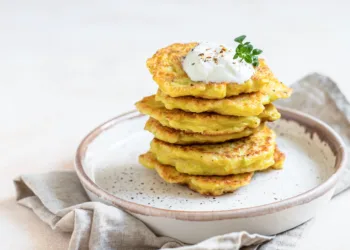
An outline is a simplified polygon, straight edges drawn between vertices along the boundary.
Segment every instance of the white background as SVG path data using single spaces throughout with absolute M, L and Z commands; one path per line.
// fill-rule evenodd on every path
M 315 71 L 326 74 L 336 81 L 349 99 L 350 90 L 348 78 L 350 57 L 350 5 L 348 1 L 162 1 L 63 1 L 50 1 L 0 0 L 0 223 L 0 249 L 67 249 L 69 235 L 52 231 L 28 210 L 15 204 L 12 180 L 16 175 L 62 169 L 71 169 L 75 149 L 83 136 L 97 125 L 110 118 L 133 108 L 133 103 L 144 96 L 155 92 L 156 88 L 145 66 L 145 60 L 159 48 L 171 43 L 203 40 L 228 43 L 241 34 L 246 34 L 255 46 L 264 50 L 264 55 L 273 71 L 283 82 L 290 84 L 307 74 Z M 349 237 L 350 215 L 350 190 L 332 201 L 317 218 L 301 244 L 301 249 L 350 249 Z

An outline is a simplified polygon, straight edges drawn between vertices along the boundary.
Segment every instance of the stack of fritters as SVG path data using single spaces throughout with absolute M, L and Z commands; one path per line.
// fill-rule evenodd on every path
M 139 111 L 150 116 L 144 128 L 156 136 L 152 141 L 150 151 L 139 157 L 140 163 L 149 168 L 155 169 L 162 179 L 170 183 L 184 184 L 193 190 L 206 195 L 221 195 L 234 190 L 249 183 L 254 172 L 271 168 L 282 168 L 284 156 L 278 149 L 275 142 L 275 133 L 264 124 L 280 119 L 280 114 L 271 102 L 281 98 L 286 98 L 290 96 L 292 90 L 276 79 L 263 59 L 259 59 L 259 66 L 255 68 L 255 74 L 247 81 L 242 84 L 225 82 L 217 83 L 192 82 L 183 69 L 181 62 L 183 58 L 198 43 L 174 44 L 160 50 L 146 62 L 155 82 L 159 85 L 159 90 L 155 95 L 144 98 L 135 104 Z

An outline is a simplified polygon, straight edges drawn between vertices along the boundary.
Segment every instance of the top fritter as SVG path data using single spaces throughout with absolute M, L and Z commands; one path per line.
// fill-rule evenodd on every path
M 152 75 L 154 80 L 159 86 L 162 92 L 172 97 L 187 96 L 192 96 L 210 99 L 220 99 L 245 93 L 257 92 L 270 83 L 277 81 L 263 59 L 259 59 L 256 63 L 249 64 L 243 60 L 234 58 L 235 53 L 233 49 L 227 47 L 222 45 L 215 45 L 207 43 L 190 43 L 184 44 L 176 43 L 157 51 L 153 57 L 147 60 L 147 65 Z

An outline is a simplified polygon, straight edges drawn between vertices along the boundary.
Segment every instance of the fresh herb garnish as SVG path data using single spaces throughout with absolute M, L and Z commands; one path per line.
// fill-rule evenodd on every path
M 240 44 L 237 46 L 235 53 L 236 52 L 233 58 L 234 59 L 240 58 L 241 59 L 240 61 L 244 60 L 246 62 L 253 65 L 255 67 L 259 65 L 258 55 L 260 55 L 263 51 L 259 49 L 254 49 L 250 42 L 247 42 L 243 43 L 243 42 L 246 37 L 245 34 L 234 39 L 235 43 L 236 42 Z

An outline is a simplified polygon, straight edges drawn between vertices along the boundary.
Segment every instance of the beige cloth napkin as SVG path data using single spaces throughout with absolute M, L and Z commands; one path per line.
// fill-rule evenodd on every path
M 96 202 L 91 202 L 87 196 L 75 173 L 70 171 L 62 171 L 33 175 L 23 175 L 15 180 L 18 203 L 31 209 L 45 223 L 49 224 L 52 229 L 72 233 L 69 249 L 121 249 L 125 250 L 134 249 L 146 250 L 151 249 L 204 250 L 214 249 L 219 250 L 251 249 L 270 250 L 285 250 L 294 249 L 301 238 L 309 222 L 274 237 L 252 234 L 245 232 L 233 232 L 229 234 L 214 237 L 192 246 L 187 246 L 174 239 L 155 235 L 145 224 L 129 214 L 115 207 Z M 350 106 L 346 99 L 335 84 L 328 78 L 317 74 L 313 74 L 306 77 L 293 85 L 294 93 L 290 99 L 279 102 L 280 105 L 291 107 L 305 112 L 317 117 L 326 122 L 338 132 L 349 147 L 350 145 Z M 337 186 L 336 195 L 350 186 L 350 171 L 349 164 Z

